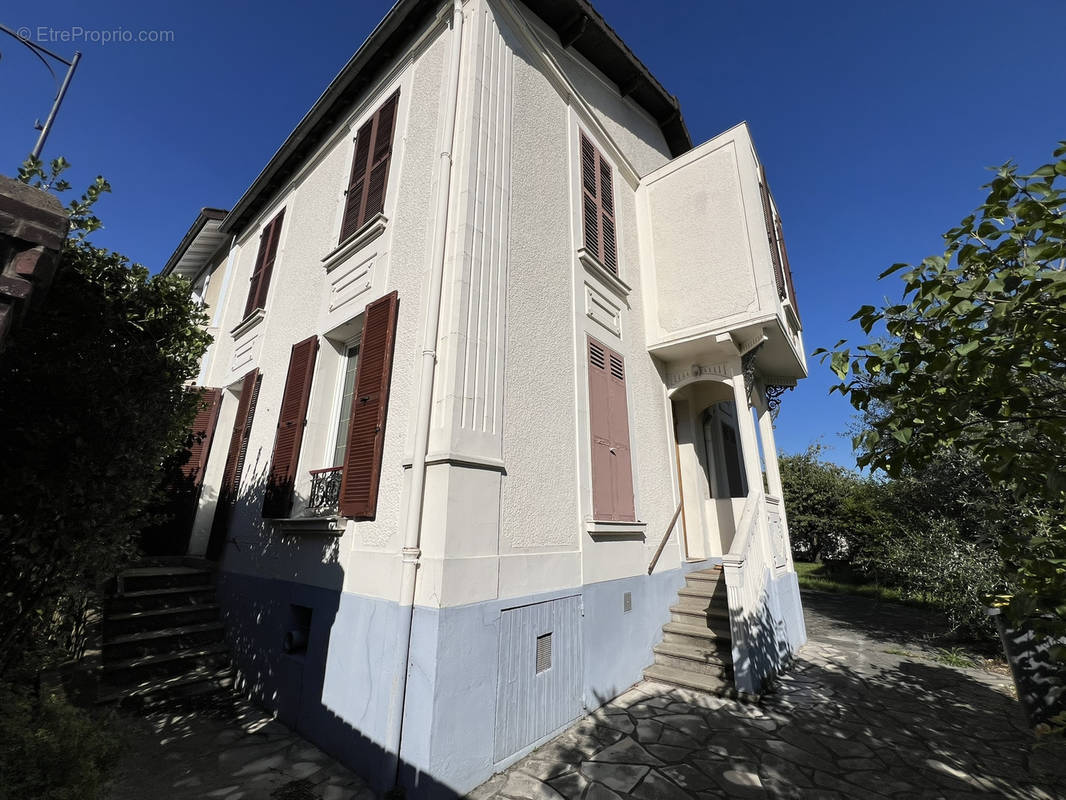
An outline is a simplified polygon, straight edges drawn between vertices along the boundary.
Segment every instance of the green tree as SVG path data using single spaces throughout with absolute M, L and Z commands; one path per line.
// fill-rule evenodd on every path
M 898 263 L 882 274 L 882 279 L 901 270 L 904 287 L 901 303 L 882 307 L 864 306 L 854 316 L 867 334 L 882 326 L 890 339 L 877 338 L 853 351 L 840 341 L 831 354 L 820 349 L 841 381 L 832 391 L 841 391 L 860 412 L 874 411 L 856 440 L 860 463 L 899 476 L 935 463 L 947 450 L 957 452 L 976 463 L 996 486 L 1008 490 L 1026 514 L 999 545 L 1007 577 L 1015 588 L 1009 605 L 1015 620 L 1042 615 L 1053 620 L 1047 630 L 1066 632 L 1066 407 L 1066 219 L 1063 215 L 1066 195 L 1060 184 L 1066 173 L 1066 142 L 1061 142 L 1052 162 L 1024 175 L 1012 162 L 999 168 L 990 184 L 986 201 L 945 236 L 946 250 L 916 266 Z
M 783 455 L 779 460 L 785 505 L 788 512 L 789 532 L 794 553 L 800 560 L 811 561 L 832 560 L 849 561 L 857 544 L 865 540 L 870 526 L 875 524 L 877 514 L 875 498 L 876 487 L 855 473 L 825 460 L 821 445 L 811 445 L 804 453 Z
M 99 177 L 87 193 L 70 205 L 73 230 L 61 253 L 59 266 L 45 305 L 28 319 L 0 358 L 0 416 L 5 422 L 5 435 L 0 438 L 0 546 L 5 567 L 3 600 L 0 604 L 0 674 L 9 675 L 25 651 L 40 652 L 70 600 L 83 596 L 116 571 L 131 552 L 138 530 L 146 524 L 159 484 L 160 467 L 166 457 L 183 445 L 196 400 L 182 385 L 194 376 L 209 339 L 199 325 L 202 317 L 183 279 L 154 276 L 120 254 L 94 247 L 84 236 L 100 226 L 91 209 L 97 198 L 111 188 Z M 19 174 L 24 181 L 55 190 L 68 188 L 59 176 L 67 163 L 59 159 L 47 173 L 39 163 L 28 163 Z

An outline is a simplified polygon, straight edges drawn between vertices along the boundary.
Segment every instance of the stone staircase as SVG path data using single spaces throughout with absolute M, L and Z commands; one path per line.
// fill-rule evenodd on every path
M 727 594 L 721 566 L 686 573 L 686 585 L 678 591 L 678 602 L 670 608 L 671 620 L 662 626 L 663 640 L 654 647 L 654 663 L 644 670 L 644 678 L 727 697 L 739 697 L 733 683 L 733 668 Z
M 150 707 L 230 692 L 234 677 L 215 593 L 213 564 L 196 559 L 148 560 L 117 575 L 113 589 L 105 600 L 102 627 L 100 677 L 97 703 L 127 703 Z

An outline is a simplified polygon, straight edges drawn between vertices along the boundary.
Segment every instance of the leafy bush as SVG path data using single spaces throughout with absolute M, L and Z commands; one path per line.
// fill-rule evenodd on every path
M 209 338 L 199 325 L 203 318 L 183 279 L 156 276 L 117 253 L 93 247 L 83 236 L 100 225 L 89 209 L 108 185 L 101 178 L 68 209 L 75 227 L 65 246 L 45 305 L 20 328 L 0 359 L 0 417 L 7 423 L 0 447 L 0 549 L 6 569 L 0 611 L 0 674 L 7 676 L 26 651 L 39 651 L 70 635 L 55 628 L 73 620 L 67 608 L 117 571 L 132 552 L 136 534 L 149 520 L 164 458 L 181 446 L 197 400 L 182 385 L 194 376 Z M 47 176 L 39 164 L 19 173 L 28 182 L 36 177 L 41 188 L 62 188 L 58 175 L 66 164 L 58 159 Z
M 102 797 L 109 773 L 118 758 L 120 745 L 109 725 L 96 716 L 69 704 L 61 694 L 49 693 L 39 698 L 20 693 L 13 687 L 3 685 L 0 689 L 0 800 L 91 800 Z
M 961 636 L 969 639 L 991 641 L 996 635 L 994 627 L 984 610 L 988 597 L 1004 592 L 1003 567 L 996 549 L 961 536 L 957 523 L 943 516 L 932 515 L 925 519 L 924 524 L 912 527 L 898 524 L 887 526 L 865 541 L 855 555 L 853 566 L 870 579 L 898 590 L 903 598 L 930 602 L 944 612 L 952 629 Z
M 817 446 L 802 454 L 783 456 L 780 463 L 794 556 L 799 560 L 827 562 L 826 578 L 846 584 L 859 580 L 879 589 L 874 594 L 932 605 L 944 611 L 952 628 L 962 637 L 991 642 L 996 633 L 984 610 L 989 597 L 1010 592 L 999 551 L 1001 543 L 1028 513 L 987 477 L 975 460 L 951 450 L 942 451 L 934 462 L 920 470 L 909 470 L 897 479 L 875 481 L 824 461 Z

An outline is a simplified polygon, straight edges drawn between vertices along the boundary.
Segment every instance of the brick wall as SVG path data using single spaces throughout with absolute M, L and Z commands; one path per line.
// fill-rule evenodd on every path
M 68 217 L 61 203 L 54 195 L 28 186 L 5 176 L 0 176 L 0 350 L 4 347 L 18 324 L 42 302 L 57 266 L 59 251 L 68 232 Z

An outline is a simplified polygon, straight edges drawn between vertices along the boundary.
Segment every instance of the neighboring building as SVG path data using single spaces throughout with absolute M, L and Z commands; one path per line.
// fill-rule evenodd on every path
M 776 208 L 745 124 L 693 148 L 677 104 L 584 0 L 399 1 L 329 87 L 230 212 L 205 210 L 167 266 L 196 279 L 216 336 L 200 375 L 208 403 L 198 425 L 215 433 L 196 455 L 202 488 L 188 552 L 219 560 L 219 595 L 244 687 L 285 721 L 383 787 L 391 784 L 398 750 L 404 782 L 421 796 L 466 792 L 580 715 L 638 682 L 648 664 L 684 663 L 692 643 L 674 632 L 674 650 L 658 644 L 687 574 L 715 587 L 713 566 L 723 563 L 729 594 L 725 678 L 752 692 L 805 640 L 768 405 L 806 373 L 801 328 Z

